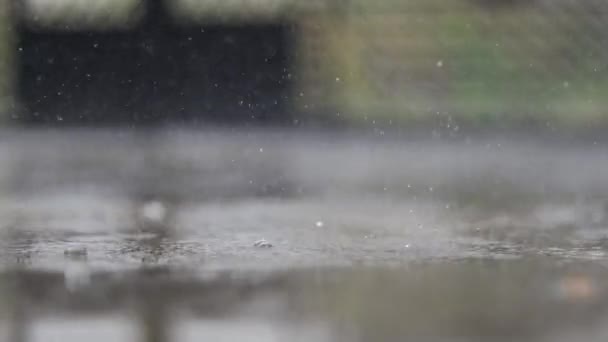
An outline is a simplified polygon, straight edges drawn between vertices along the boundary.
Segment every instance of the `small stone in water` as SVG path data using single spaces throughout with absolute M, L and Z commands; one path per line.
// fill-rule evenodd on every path
M 70 247 L 65 249 L 64 251 L 64 255 L 68 257 L 83 257 L 87 256 L 87 251 L 86 247 L 83 247 L 79 246 L 77 247 Z
M 271 243 L 264 239 L 260 239 L 254 243 L 254 246 L 260 248 L 272 248 L 273 246 Z

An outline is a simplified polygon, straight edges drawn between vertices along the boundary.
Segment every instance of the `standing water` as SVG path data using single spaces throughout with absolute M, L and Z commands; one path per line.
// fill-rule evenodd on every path
M 536 141 L 480 139 L 472 141 L 407 140 L 387 137 L 354 138 L 348 135 L 261 130 L 223 132 L 167 131 L 150 140 L 133 131 L 28 131 L 3 131 L 0 148 L 0 304 L 0 341 L 270 341 L 605 341 L 608 336 L 607 238 L 608 159 L 603 146 L 582 143 L 563 146 Z

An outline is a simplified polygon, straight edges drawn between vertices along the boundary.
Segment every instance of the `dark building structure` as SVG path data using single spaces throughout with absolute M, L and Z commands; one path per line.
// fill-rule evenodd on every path
M 250 123 L 279 122 L 288 120 L 287 104 L 290 96 L 291 58 L 289 25 L 280 22 L 246 24 L 234 23 L 203 25 L 195 21 L 185 21 L 174 18 L 161 0 L 142 1 L 143 17 L 132 27 L 114 27 L 92 30 L 66 26 L 44 27 L 32 25 L 22 17 L 16 24 L 18 50 L 16 59 L 17 101 L 20 105 L 20 116 L 25 123 L 100 124 L 116 124 L 139 125 L 165 123 Z

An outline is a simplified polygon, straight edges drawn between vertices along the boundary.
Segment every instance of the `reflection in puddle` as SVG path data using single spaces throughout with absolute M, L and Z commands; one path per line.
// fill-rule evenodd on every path
M 99 342 L 114 341 L 118 342 L 137 341 L 138 333 L 135 325 L 129 317 L 117 315 L 115 316 L 93 316 L 88 318 L 78 317 L 47 317 L 35 319 L 30 323 L 30 327 L 28 333 L 28 342 L 69 342 L 76 341 Z
M 163 324 L 155 326 L 150 322 L 140 326 L 129 317 L 94 316 L 89 318 L 75 318 L 71 317 L 38 319 L 30 324 L 27 341 L 36 342 L 61 342 L 78 341 L 103 342 L 107 341 L 120 342 L 130 342 L 134 341 L 155 342 L 175 341 L 184 342 L 210 341 L 225 342 L 234 341 L 273 342 L 292 341 L 297 342 L 311 341 L 322 342 L 331 341 L 327 331 L 323 329 L 323 325 L 305 324 L 285 324 L 252 319 L 225 319 L 221 320 L 197 319 L 185 319 L 172 327 L 171 331 L 159 331 L 164 328 Z
M 579 331 L 587 331 L 591 334 L 608 333 L 601 328 L 608 319 L 608 271 L 592 264 L 576 263 L 557 264 L 544 259 L 510 260 L 474 260 L 455 262 L 420 263 L 396 268 L 363 268 L 305 269 L 280 272 L 209 272 L 205 274 L 159 268 L 120 272 L 93 273 L 89 284 L 82 284 L 76 292 L 66 286 L 60 273 L 36 271 L 15 271 L 2 273 L 2 284 L 12 284 L 5 287 L 3 301 L 13 301 L 3 319 L 3 325 L 10 324 L 14 336 L 22 336 L 21 341 L 80 341 L 93 330 L 98 340 L 132 341 L 135 334 L 140 341 L 150 342 L 210 340 L 219 341 L 400 341 L 404 340 L 453 341 L 467 340 L 501 341 L 506 338 L 522 341 L 535 341 Z M 579 340 L 586 341 L 584 334 Z

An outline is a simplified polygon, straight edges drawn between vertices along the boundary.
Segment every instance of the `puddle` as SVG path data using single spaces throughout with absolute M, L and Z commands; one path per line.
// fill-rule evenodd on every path
M 608 316 L 608 271 L 591 263 L 569 262 L 558 264 L 548 258 L 513 260 L 486 260 L 474 259 L 455 262 L 426 262 L 397 267 L 344 267 L 300 269 L 285 271 L 179 271 L 169 268 L 151 268 L 132 271 L 91 273 L 89 281 L 76 289 L 66 285 L 66 274 L 47 271 L 16 271 L 3 273 L 5 318 L 13 331 L 21 329 L 35 341 L 44 336 L 66 341 L 78 341 L 89 331 L 96 331 L 96 338 L 132 341 L 135 334 L 142 341 L 190 341 L 200 339 L 271 341 L 287 339 L 325 341 L 395 341 L 412 338 L 433 341 L 503 340 L 536 341 L 586 330 L 591 335 L 608 333 L 604 324 Z
M 207 340 L 288 341 L 602 341 L 606 340 L 608 264 L 607 158 L 604 147 L 577 145 L 563 146 L 531 141 L 450 141 L 414 141 L 275 131 L 221 132 L 162 132 L 155 136 L 132 132 L 28 131 L 4 134 L 0 157 L 0 302 L 5 309 L 0 312 L 1 341 L 61 341 L 100 340 L 154 342 Z

